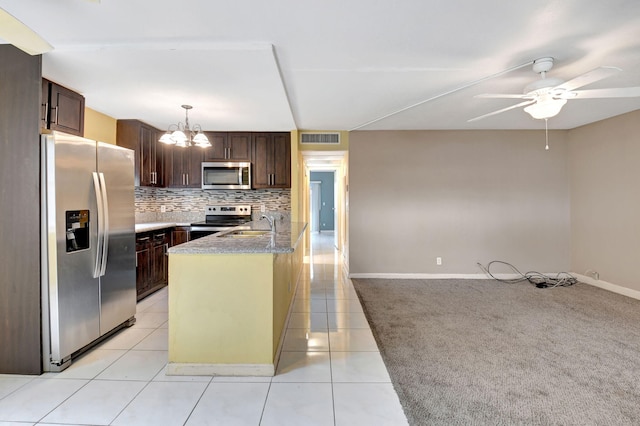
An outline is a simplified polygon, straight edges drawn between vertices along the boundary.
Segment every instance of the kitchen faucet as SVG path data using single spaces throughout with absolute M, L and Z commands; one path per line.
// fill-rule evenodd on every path
M 274 217 L 272 216 L 268 216 L 264 214 L 261 217 L 261 219 L 266 219 L 268 222 L 270 226 L 271 232 L 275 232 L 276 230 L 276 222 Z

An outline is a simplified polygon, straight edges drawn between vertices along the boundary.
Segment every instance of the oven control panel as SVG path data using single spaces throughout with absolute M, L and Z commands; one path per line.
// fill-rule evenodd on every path
M 251 215 L 251 205 L 213 205 L 211 206 L 206 206 L 205 210 L 207 215 Z

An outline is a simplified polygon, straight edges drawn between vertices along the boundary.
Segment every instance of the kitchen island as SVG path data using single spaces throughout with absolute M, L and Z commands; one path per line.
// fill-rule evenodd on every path
M 275 232 L 270 232 L 267 221 L 255 221 L 230 230 L 188 242 L 169 249 L 169 354 L 168 375 L 224 375 L 273 376 L 284 334 L 285 324 L 303 262 L 301 238 L 306 228 L 306 223 L 290 222 L 277 222 Z

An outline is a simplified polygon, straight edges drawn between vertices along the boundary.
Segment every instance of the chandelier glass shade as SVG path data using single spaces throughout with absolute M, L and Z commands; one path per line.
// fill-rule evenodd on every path
M 198 123 L 191 128 L 189 123 L 188 112 L 193 107 L 190 105 L 181 105 L 185 110 L 185 123 L 171 124 L 166 133 L 160 137 L 159 142 L 171 145 L 175 145 L 181 147 L 197 146 L 203 148 L 211 147 L 211 144 L 206 136 L 203 132 L 201 127 Z

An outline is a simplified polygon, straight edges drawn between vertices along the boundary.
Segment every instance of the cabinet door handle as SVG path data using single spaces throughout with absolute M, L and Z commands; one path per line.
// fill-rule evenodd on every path
M 57 124 L 58 124 L 58 115 L 59 107 L 57 106 L 53 107 L 55 108 L 55 116 L 54 123 Z
M 142 243 L 143 242 L 149 241 L 150 237 L 148 236 L 146 237 L 141 237 L 136 239 L 136 242 Z
M 155 233 L 154 238 L 159 239 L 164 239 L 164 238 L 166 234 L 164 233 L 159 233 L 161 234 L 156 234 Z
M 167 257 L 168 255 L 168 243 L 165 243 L 164 246 L 164 253 Z
M 50 103 L 46 102 L 42 105 L 44 108 L 44 112 L 43 117 L 44 115 L 43 121 L 47 124 L 48 124 L 49 114 L 49 104 Z
M 187 172 L 186 177 L 186 186 L 190 185 L 189 184 L 189 175 Z

